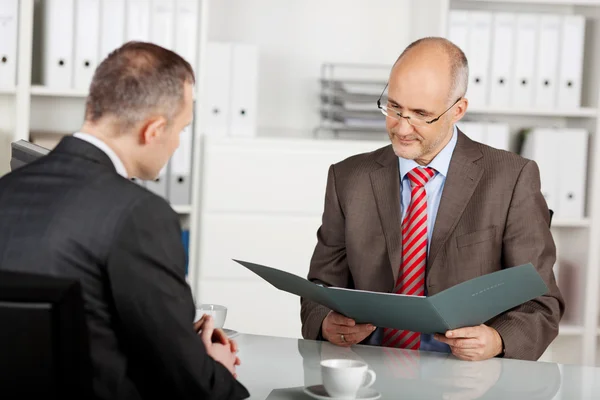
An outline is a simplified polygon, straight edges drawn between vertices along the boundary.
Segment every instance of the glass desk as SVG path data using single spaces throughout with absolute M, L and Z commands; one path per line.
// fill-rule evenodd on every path
M 600 399 L 600 368 L 503 359 L 493 359 L 481 362 L 460 361 L 451 355 L 431 352 L 419 352 L 370 346 L 337 347 L 327 342 L 241 334 L 235 338 L 240 348 L 239 356 L 242 363 L 238 368 L 238 379 L 248 388 L 252 399 L 311 399 L 304 391 L 304 387 L 322 383 L 320 373 L 320 360 L 338 358 L 357 359 L 367 362 L 377 375 L 377 379 L 372 387 L 381 393 L 381 399 L 552 399 L 557 400 Z

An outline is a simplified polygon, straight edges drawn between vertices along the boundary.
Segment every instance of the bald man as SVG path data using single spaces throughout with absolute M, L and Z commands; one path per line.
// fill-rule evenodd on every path
M 564 312 L 564 303 L 553 274 L 556 251 L 549 227 L 549 211 L 540 190 L 539 170 L 536 164 L 513 153 L 495 149 L 472 140 L 455 126 L 467 111 L 468 62 L 461 49 L 444 38 L 425 38 L 412 43 L 398 58 L 389 76 L 387 101 L 378 100 L 378 106 L 384 115 L 391 144 L 373 152 L 354 156 L 331 166 L 329 170 L 322 221 L 308 276 L 312 282 L 330 286 L 413 295 L 433 295 L 457 284 L 485 274 L 531 262 L 549 287 L 549 293 L 508 311 L 479 326 L 467 327 L 434 335 L 380 328 L 367 324 L 360 324 L 306 299 L 301 300 L 302 333 L 305 338 L 326 340 L 341 346 L 363 343 L 417 350 L 449 352 L 464 360 L 482 360 L 498 356 L 530 360 L 538 359 L 558 333 L 559 322 Z

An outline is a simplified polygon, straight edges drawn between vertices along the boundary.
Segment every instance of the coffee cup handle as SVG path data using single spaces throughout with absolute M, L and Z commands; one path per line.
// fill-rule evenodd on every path
M 365 380 L 361 386 L 363 388 L 367 388 L 371 386 L 375 382 L 376 378 L 376 374 L 372 369 L 368 369 L 365 373 Z

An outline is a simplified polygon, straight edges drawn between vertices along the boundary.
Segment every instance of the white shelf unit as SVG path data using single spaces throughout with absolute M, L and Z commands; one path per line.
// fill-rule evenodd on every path
M 192 205 L 172 205 L 172 207 L 174 210 L 176 212 L 181 215 L 188 215 L 192 213 Z
M 475 107 L 468 110 L 464 120 L 509 123 L 512 135 L 524 127 L 551 127 L 584 128 L 590 132 L 585 218 L 573 220 L 553 218 L 552 230 L 557 246 L 557 255 L 560 265 L 557 275 L 562 292 L 573 294 L 574 301 L 567 299 L 567 312 L 561 323 L 560 335 L 551 346 L 543 359 L 561 362 L 570 362 L 593 365 L 600 362 L 596 357 L 598 342 L 598 293 L 600 258 L 600 177 L 600 141 L 598 137 L 600 130 L 599 94 L 600 90 L 600 35 L 597 28 L 600 23 L 600 1 L 472 0 L 426 0 L 414 5 L 409 16 L 415 27 L 411 30 L 410 41 L 422 36 L 446 36 L 450 10 L 481 10 L 495 12 L 573 14 L 586 16 L 585 52 L 584 56 L 582 106 L 577 109 L 552 109 Z M 568 155 L 562 160 L 555 160 L 568 166 Z M 427 10 L 440 10 L 432 15 L 428 15 Z
M 86 98 L 88 93 L 87 91 L 74 89 L 58 89 L 50 88 L 40 85 L 32 85 L 30 91 L 31 95 L 34 96 L 62 97 Z
M 560 331 L 560 335 L 569 336 L 574 336 L 583 335 L 584 331 L 584 330 L 583 326 L 569 325 L 561 325 L 559 331 Z
M 589 107 L 585 107 L 572 110 L 563 110 L 525 109 L 497 108 L 482 108 L 470 107 L 467 112 L 471 115 L 497 115 L 520 116 L 552 117 L 563 118 L 598 118 L 598 109 Z
M 15 127 L 16 122 L 15 119 L 16 100 L 15 91 L 10 91 L 0 91 L 0 176 L 9 171 L 10 149 L 10 144 Z
M 590 218 L 584 218 L 582 219 L 556 219 L 552 221 L 552 226 L 555 228 L 576 228 L 581 227 L 581 228 L 590 226 Z
M 594 0 L 529 0 L 525 1 L 519 0 L 470 0 L 475 1 L 482 3 L 503 3 L 522 4 L 524 3 L 536 5 L 555 5 L 578 6 L 600 6 L 600 1 Z
M 72 133 L 81 126 L 87 91 L 72 89 L 55 89 L 32 83 L 32 78 L 41 66 L 33 64 L 35 51 L 39 51 L 35 42 L 38 37 L 39 26 L 34 21 L 34 15 L 41 0 L 19 0 L 19 25 L 17 59 L 17 84 L 15 88 L 0 88 L 0 138 L 6 138 L 6 143 L 2 142 L 2 149 L 10 149 L 10 142 L 22 139 L 31 140 L 32 134 L 40 131 L 61 134 Z M 200 140 L 195 140 L 192 157 L 193 170 L 192 174 L 193 188 L 191 204 L 173 205 L 173 209 L 180 215 L 183 228 L 190 230 L 188 280 L 194 283 L 197 269 L 195 261 L 197 259 L 196 238 L 199 225 L 196 217 L 197 203 L 199 199 L 199 165 L 197 161 L 200 151 Z M 198 45 L 198 61 L 203 57 L 204 43 L 206 43 L 206 25 L 208 21 L 206 17 L 208 0 L 198 0 L 199 24 L 197 41 Z M 202 63 L 198 62 L 194 97 L 196 98 L 202 86 Z M 0 153 L 0 162 L 8 166 L 9 151 L 5 154 Z M 200 118 L 195 118 L 194 123 L 195 132 L 200 132 Z M 196 101 L 195 114 L 200 115 L 199 105 Z M 0 170 L 1 175 L 9 170 Z

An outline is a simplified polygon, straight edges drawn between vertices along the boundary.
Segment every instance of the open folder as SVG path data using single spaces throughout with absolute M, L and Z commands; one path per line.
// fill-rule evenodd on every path
M 457 328 L 480 325 L 499 314 L 546 293 L 549 289 L 531 263 L 509 268 L 472 279 L 449 288 L 432 296 L 427 297 L 365 291 L 323 286 L 284 271 L 244 261 L 234 260 L 279 289 L 294 294 L 321 304 L 360 323 L 370 323 L 379 327 L 402 329 L 423 333 L 441 333 Z

